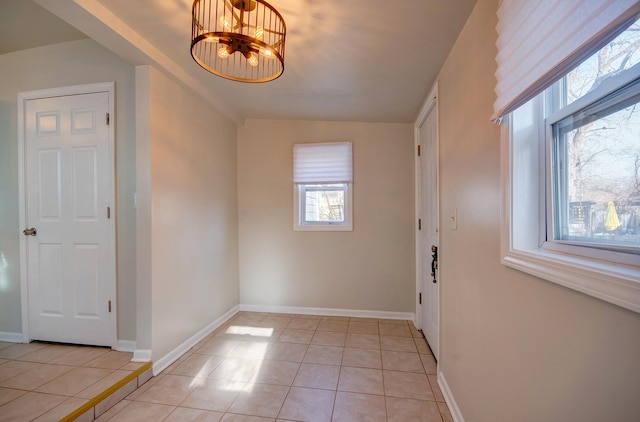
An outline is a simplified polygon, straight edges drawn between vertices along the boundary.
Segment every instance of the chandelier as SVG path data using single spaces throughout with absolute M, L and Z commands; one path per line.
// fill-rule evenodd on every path
M 192 28 L 191 55 L 198 64 L 209 72 L 231 80 L 245 82 L 267 82 L 277 78 L 284 72 L 284 54 L 286 27 L 283 19 L 279 12 L 264 0 L 194 0 L 192 8 Z

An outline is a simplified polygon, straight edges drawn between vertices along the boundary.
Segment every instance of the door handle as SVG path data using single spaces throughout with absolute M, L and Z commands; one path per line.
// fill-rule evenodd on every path
M 433 279 L 432 281 L 433 283 L 437 283 L 436 275 L 436 271 L 438 268 L 438 248 L 436 245 L 432 245 L 431 249 L 432 253 L 431 271 L 432 269 L 431 275 Z
M 23 234 L 27 236 L 36 236 L 37 232 L 35 228 L 28 228 L 24 230 L 23 229 Z

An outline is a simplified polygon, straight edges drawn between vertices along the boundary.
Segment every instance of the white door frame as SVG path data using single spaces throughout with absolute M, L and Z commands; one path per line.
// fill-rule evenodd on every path
M 19 213 L 20 253 L 20 276 L 22 327 L 22 335 L 23 343 L 30 342 L 29 321 L 27 247 L 27 238 L 21 234 L 26 225 L 27 210 L 26 203 L 26 161 L 25 114 L 26 104 L 28 100 L 103 92 L 107 92 L 109 99 L 109 116 L 115 116 L 115 82 L 110 82 L 90 84 L 22 92 L 18 94 L 17 105 L 18 129 Z M 109 197 L 108 201 L 112 211 L 112 218 L 108 220 L 109 228 L 109 270 L 108 278 L 111 282 L 109 288 L 112 306 L 111 348 L 115 348 L 117 344 L 117 318 L 116 285 L 115 229 L 116 225 L 115 188 L 115 124 L 111 123 L 108 127 L 109 172 L 108 177 L 110 181 Z
M 431 112 L 437 106 L 438 92 L 438 84 L 436 82 L 429 93 L 414 124 L 414 150 L 416 151 L 414 164 L 415 190 L 415 230 L 416 290 L 416 326 L 421 330 L 423 322 L 422 307 L 420 303 L 419 296 L 422 290 L 422 276 L 425 264 L 423 261 L 424 253 L 420 240 L 420 231 L 418 225 L 418 220 L 422 219 L 421 182 L 421 157 L 417 155 L 418 147 L 421 143 L 420 136 L 420 129 Z M 439 152 L 439 131 L 436 140 L 436 148 Z M 441 313 L 440 308 L 440 297 L 438 297 L 438 304 L 439 322 Z M 438 177 L 437 195 L 439 196 L 439 188 L 440 178 Z M 440 226 L 439 213 L 438 214 L 438 227 Z M 440 343 L 438 340 L 438 348 Z

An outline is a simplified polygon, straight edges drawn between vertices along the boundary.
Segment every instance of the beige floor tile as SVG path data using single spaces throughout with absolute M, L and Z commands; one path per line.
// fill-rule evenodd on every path
M 177 406 L 207 380 L 204 378 L 198 378 L 173 375 L 169 374 L 165 376 L 137 398 L 136 401 L 139 401 Z
M 420 358 L 423 364 L 424 369 L 427 374 L 436 374 L 437 372 L 437 363 L 434 357 L 430 354 L 420 354 Z
M 90 399 L 96 396 L 106 390 L 110 387 L 126 377 L 127 375 L 131 374 L 131 371 L 116 370 L 105 377 L 99 380 L 85 389 L 74 395 L 80 398 Z
M 316 331 L 312 339 L 311 344 L 329 345 L 334 346 L 344 347 L 346 339 L 346 333 L 342 332 L 320 331 Z
M 206 379 L 204 383 L 193 391 L 179 406 L 193 408 L 222 412 L 225 412 L 248 383 L 211 379 Z
M 437 402 L 443 422 L 452 422 L 454 421 L 449 409 L 446 403 L 442 402 Z
M 424 339 L 422 331 L 418 330 L 413 324 L 410 324 L 410 329 L 413 337 L 417 339 Z
M 9 361 L 8 359 L 0 359 L 0 365 Z
M 397 352 L 384 350 L 382 352 L 382 361 L 383 369 L 388 370 L 424 373 L 424 369 L 418 353 Z
M 17 344 L 13 344 L 10 346 L 0 349 L 0 358 L 9 359 L 19 359 L 23 356 L 43 348 L 47 346 L 41 343 L 33 342 L 35 343 Z
M 236 348 L 240 341 L 241 340 L 219 338 L 215 338 L 205 342 L 194 347 L 194 352 L 205 354 L 215 355 L 222 356 L 231 356 L 231 352 Z
M 67 352 L 53 360 L 49 361 L 49 363 L 64 365 L 83 365 L 104 355 L 110 352 L 110 349 L 102 347 L 61 346 L 69 349 Z M 111 369 L 117 369 L 116 367 Z
M 269 349 L 269 348 L 274 344 L 266 341 L 242 341 L 231 351 L 230 356 L 237 357 L 256 359 L 264 359 Z
M 337 316 L 329 315 L 320 316 L 322 320 L 335 321 L 342 322 L 346 322 L 348 323 L 350 319 L 350 317 L 344 316 Z
M 57 395 L 32 392 L 27 393 L 1 406 L 0 407 L 0 422 L 30 421 L 38 417 L 57 406 L 69 398 L 68 397 Z
M 21 374 L 26 373 L 30 370 L 37 367 L 38 364 L 30 362 L 14 361 L 10 361 L 1 365 L 0 366 L 0 382 L 14 377 Z
M 21 396 L 22 395 L 26 394 L 26 391 L 20 390 L 1 387 L 0 388 L 0 406 L 1 406 Z
M 308 348 L 308 344 L 290 343 L 273 343 L 267 352 L 265 359 L 295 362 L 302 362 Z
M 216 369 L 210 373 L 209 378 L 222 379 L 231 381 L 248 382 L 252 379 L 262 363 L 262 360 L 256 359 L 250 359 L 230 357 L 216 367 Z
M 414 338 L 384 336 L 380 335 L 381 347 L 382 350 L 396 351 L 417 353 L 417 348 L 413 339 Z
M 144 362 L 130 362 L 118 369 L 124 370 L 133 371 L 134 371 L 138 369 L 146 363 Z
M 437 375 L 435 374 L 431 374 L 427 376 L 433 392 L 436 401 L 441 402 L 445 402 L 444 396 L 443 395 L 439 387 L 437 380 Z
M 308 363 L 312 363 L 334 365 L 340 365 L 342 360 L 342 356 L 344 348 L 342 347 L 318 345 L 310 345 L 302 362 Z
M 347 332 L 349 322 L 347 317 L 347 319 L 337 319 L 339 320 L 331 319 L 325 319 L 321 320 L 317 328 L 318 331 L 346 332 Z
M 400 319 L 380 319 L 378 320 L 379 324 L 389 324 L 406 325 L 413 326 L 413 323 L 409 321 Z
M 310 330 L 290 329 L 286 328 L 280 336 L 279 339 L 280 342 L 297 343 L 306 344 L 310 344 L 312 338 L 315 332 L 316 331 Z
M 282 328 L 286 328 L 291 322 L 294 319 L 293 316 L 288 316 L 271 314 L 264 318 L 259 324 L 259 326 L 263 327 Z
M 360 322 L 350 321 L 348 328 L 348 333 L 362 334 L 379 335 L 378 323 L 370 322 Z
M 289 323 L 288 328 L 292 329 L 315 330 L 317 329 L 321 319 L 312 319 L 301 317 L 297 317 Z
M 74 369 L 74 367 L 70 366 L 56 365 L 48 364 L 32 363 L 33 366 L 27 371 L 13 377 L 0 381 L 0 386 L 5 387 L 31 391 L 35 390 L 39 387 Z
M 25 355 L 21 356 L 20 360 L 32 362 L 45 363 L 53 363 L 59 359 L 64 359 L 69 353 L 80 358 L 82 357 L 78 355 L 80 348 L 76 346 L 50 345 L 46 345 L 46 347 L 41 348 Z M 82 360 L 79 364 L 80 365 L 88 360 Z
M 384 387 L 386 396 L 435 401 L 434 396 L 431 390 L 426 374 L 421 374 L 406 372 L 391 371 L 383 370 Z
M 162 373 L 157 376 L 153 377 L 146 382 L 129 395 L 127 397 L 128 400 L 135 400 L 141 395 L 158 382 L 167 375 Z
M 95 422 L 106 422 L 110 420 L 132 402 L 128 400 L 122 400 L 101 415 L 95 419 Z
M 442 422 L 439 409 L 435 402 L 391 397 L 386 397 L 387 418 L 388 422 Z
M 226 413 L 221 420 L 221 422 L 275 422 L 275 418 L 267 418 L 255 416 Z
M 57 421 L 66 416 L 87 402 L 87 400 L 79 398 L 71 397 L 61 403 L 34 420 L 34 422 Z
M 0 341 L 0 349 L 4 348 L 9 347 L 15 344 L 16 343 L 6 342 Z
M 115 351 L 112 350 L 84 364 L 84 366 L 100 368 L 115 369 L 122 369 L 130 363 L 132 358 L 132 353 L 128 353 Z
M 230 324 L 237 325 L 251 325 L 259 323 L 265 319 L 269 314 L 267 313 L 256 313 L 253 312 L 249 313 L 238 313 L 235 317 L 231 319 Z
M 335 402 L 333 417 L 332 422 L 354 422 L 358 421 L 375 422 L 386 422 L 386 411 L 384 397 L 379 396 L 345 392 L 337 392 Z
M 264 360 L 250 382 L 255 383 L 280 385 L 287 386 L 291 386 L 301 363 L 270 360 Z
M 209 376 L 214 369 L 223 362 L 226 358 L 222 356 L 202 354 L 198 353 L 193 353 L 169 371 L 169 370 L 165 372 L 175 375 L 205 377 Z
M 332 391 L 293 387 L 289 392 L 278 416 L 279 420 L 284 419 L 307 422 L 330 422 L 332 415 L 335 397 L 336 392 Z
M 184 407 L 178 407 L 173 411 L 165 421 L 166 422 L 219 422 L 224 414 L 219 412 L 215 412 L 206 410 L 183 408 Z
M 389 336 L 404 337 L 413 338 L 411 331 L 407 325 L 389 324 L 380 324 L 380 336 Z
M 153 421 L 162 421 L 172 413 L 175 408 L 176 407 L 168 405 L 135 401 L 130 403 L 108 420 L 111 422 L 130 422 Z
M 380 350 L 380 336 L 376 335 L 364 334 L 348 333 L 346 340 L 345 347 L 354 348 L 375 349 Z
M 349 321 L 351 322 L 355 322 L 374 323 L 378 323 L 379 321 L 380 320 L 376 318 L 358 317 L 350 317 Z
M 37 388 L 36 391 L 46 393 L 73 396 L 112 373 L 114 371 L 109 369 L 93 368 L 79 367 L 69 371 L 55 379 Z
M 431 351 L 425 340 L 422 338 L 415 338 L 413 339 L 415 343 L 419 353 L 424 354 L 431 354 Z
M 368 394 L 384 395 L 384 391 L 382 371 L 383 370 L 377 369 L 350 367 L 342 367 L 340 373 L 338 388 L 339 391 L 343 391 Z
M 334 365 L 311 364 L 303 363 L 299 369 L 293 384 L 294 386 L 311 388 L 336 390 L 340 371 L 340 366 Z
M 360 367 L 367 368 L 382 369 L 381 352 L 378 350 L 353 348 L 344 348 L 342 364 L 344 366 Z
M 275 385 L 261 384 L 248 384 L 230 406 L 228 412 L 232 413 L 275 418 L 280 410 L 289 390 L 289 387 Z

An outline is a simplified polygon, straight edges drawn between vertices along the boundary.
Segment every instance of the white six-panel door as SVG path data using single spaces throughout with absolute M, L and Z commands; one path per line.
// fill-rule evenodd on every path
M 29 339 L 95 345 L 113 345 L 113 293 L 115 284 L 110 231 L 113 208 L 111 203 L 113 179 L 112 175 L 110 135 L 107 119 L 110 98 L 108 91 L 87 94 L 62 96 L 27 100 L 24 107 L 25 225 Z

